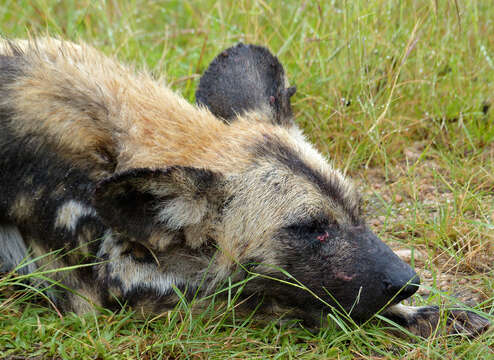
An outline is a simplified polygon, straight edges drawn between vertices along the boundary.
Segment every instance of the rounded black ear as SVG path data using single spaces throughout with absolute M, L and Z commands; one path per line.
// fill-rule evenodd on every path
M 145 239 L 157 230 L 172 231 L 181 229 L 187 226 L 199 223 L 206 214 L 212 194 L 217 192 L 221 175 L 208 170 L 189 167 L 174 166 L 166 169 L 134 169 L 111 176 L 98 184 L 93 194 L 93 204 L 104 224 L 121 233 L 136 239 Z
M 296 91 L 295 87 L 286 88 L 285 74 L 283 67 L 276 57 L 267 49 L 260 46 L 240 43 L 220 53 L 211 63 L 201 79 L 196 94 L 196 103 L 207 106 L 214 115 L 227 121 L 233 120 L 237 114 L 255 110 L 269 113 L 269 117 L 274 124 L 287 125 L 292 124 L 292 113 L 290 98 Z

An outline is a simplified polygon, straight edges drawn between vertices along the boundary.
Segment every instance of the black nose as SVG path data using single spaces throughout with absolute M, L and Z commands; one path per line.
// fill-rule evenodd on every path
M 405 278 L 398 278 L 400 277 L 392 278 L 387 278 L 383 281 L 386 294 L 391 297 L 393 297 L 393 303 L 397 303 L 412 296 L 418 289 L 420 285 L 420 280 L 419 275 L 415 274 L 411 277 Z

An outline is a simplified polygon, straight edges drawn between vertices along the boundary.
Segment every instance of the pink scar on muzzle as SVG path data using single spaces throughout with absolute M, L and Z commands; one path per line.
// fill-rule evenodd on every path
M 328 239 L 329 235 L 328 232 L 324 232 L 326 233 L 322 235 L 320 235 L 316 237 L 317 239 L 318 240 L 323 243 L 324 242 Z
M 335 275 L 336 278 L 340 280 L 347 281 L 352 281 L 355 276 L 356 275 L 352 275 L 350 276 L 342 272 L 337 272 Z

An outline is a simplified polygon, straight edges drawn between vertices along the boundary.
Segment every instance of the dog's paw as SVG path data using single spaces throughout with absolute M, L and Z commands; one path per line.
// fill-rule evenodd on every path
M 466 335 L 470 337 L 478 336 L 487 330 L 491 325 L 489 320 L 471 311 L 460 309 L 455 309 L 451 310 L 447 310 L 447 327 L 448 333 Z
M 428 337 L 435 333 L 442 334 L 454 334 L 472 337 L 478 336 L 489 328 L 491 324 L 489 320 L 471 311 L 460 309 L 442 310 L 436 306 L 414 307 L 398 304 L 386 310 L 383 315 L 404 328 L 412 334 L 423 337 Z

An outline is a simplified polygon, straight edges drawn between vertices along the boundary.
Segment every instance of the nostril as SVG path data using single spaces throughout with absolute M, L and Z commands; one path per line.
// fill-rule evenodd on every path
M 384 280 L 383 282 L 385 290 L 388 293 L 392 293 L 394 292 L 394 288 L 393 284 L 389 281 L 388 280 Z
M 407 298 L 413 295 L 418 289 L 418 284 L 413 283 L 409 283 L 411 284 L 406 285 L 401 291 L 405 297 L 403 298 Z
M 410 281 L 410 285 L 417 289 L 418 289 L 421 283 L 421 281 L 420 277 L 416 274 L 415 275 Z
M 420 283 L 420 279 L 416 274 L 413 278 L 406 281 L 393 281 L 389 279 L 383 280 L 383 284 L 385 293 L 389 296 L 394 297 L 394 302 L 398 302 L 405 299 L 410 297 L 418 290 Z

